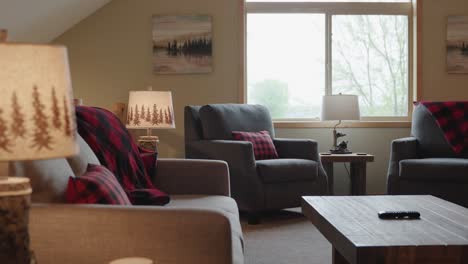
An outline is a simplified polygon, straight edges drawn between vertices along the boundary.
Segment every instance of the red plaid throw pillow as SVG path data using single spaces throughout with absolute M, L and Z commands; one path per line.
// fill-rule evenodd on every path
M 106 168 L 104 166 L 89 164 L 85 174 L 77 178 L 70 177 L 69 180 L 66 192 L 66 199 L 68 203 L 89 204 L 101 204 L 124 205 L 131 205 L 131 204 L 126 194 L 113 174 Z
M 232 136 L 234 140 L 244 141 L 248 141 L 252 143 L 255 157 L 256 160 L 275 159 L 279 158 L 271 137 L 267 131 L 253 132 L 248 132 L 232 131 Z

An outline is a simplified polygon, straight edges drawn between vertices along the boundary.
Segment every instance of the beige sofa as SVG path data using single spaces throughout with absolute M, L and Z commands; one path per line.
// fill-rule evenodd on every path
M 83 173 L 88 163 L 100 163 L 86 143 L 79 137 L 81 150 L 78 156 L 67 159 L 14 163 L 11 169 L 14 174 L 31 178 L 33 189 L 32 199 L 34 203 L 30 214 L 30 226 L 31 245 L 39 263 L 72 263 L 102 264 L 118 258 L 137 256 L 153 259 L 156 263 L 199 263 L 210 264 L 233 263 L 240 264 L 244 262 L 243 249 L 243 240 L 237 206 L 234 200 L 230 197 L 228 168 L 226 163 L 221 161 L 167 159 L 159 159 L 155 180 L 156 185 L 171 195 L 171 202 L 165 206 L 133 206 L 129 207 L 98 205 L 67 205 L 62 203 L 69 175 L 78 176 Z

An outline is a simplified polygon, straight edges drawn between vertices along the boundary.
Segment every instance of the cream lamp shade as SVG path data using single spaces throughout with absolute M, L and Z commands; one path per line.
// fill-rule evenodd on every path
M 172 95 L 170 91 L 130 91 L 129 96 L 129 100 L 127 114 L 127 128 L 132 129 L 168 129 L 175 128 L 174 114 L 173 108 Z
M 75 139 L 76 127 L 74 108 L 72 102 L 72 90 L 67 52 L 66 48 L 61 46 L 23 44 L 9 43 L 0 43 L 0 129 L 0 160 L 10 161 L 15 160 L 28 160 L 47 159 L 71 156 L 78 153 L 78 146 Z
M 329 95 L 323 96 L 322 104 L 321 119 L 323 121 L 350 120 L 360 120 L 360 112 L 359 107 L 358 96 L 354 95 L 344 95 L 340 94 L 338 95 Z

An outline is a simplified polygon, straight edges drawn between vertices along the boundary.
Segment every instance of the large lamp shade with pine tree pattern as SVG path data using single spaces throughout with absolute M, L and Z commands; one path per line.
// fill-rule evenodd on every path
M 75 138 L 76 129 L 74 109 L 72 105 L 72 92 L 67 52 L 66 48 L 58 46 L 6 43 L 6 31 L 0 31 L 0 85 L 0 161 L 20 161 L 44 159 L 49 159 L 74 155 L 79 151 Z M 0 174 L 0 263 L 30 264 L 36 262 L 29 246 L 30 239 L 28 231 L 29 213 L 31 188 L 29 179 L 25 177 L 4 177 Z
M 0 160 L 10 161 L 15 160 L 28 160 L 47 159 L 71 156 L 77 154 L 78 148 L 75 138 L 76 129 L 75 116 L 72 100 L 72 90 L 67 51 L 65 47 L 59 46 L 7 43 L 0 43 L 0 58 L 1 62 L 0 83 Z

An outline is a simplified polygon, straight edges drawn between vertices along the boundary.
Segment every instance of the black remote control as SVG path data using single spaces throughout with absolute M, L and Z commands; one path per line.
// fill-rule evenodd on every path
M 419 219 L 420 217 L 420 213 L 416 211 L 380 211 L 378 214 L 379 218 L 382 219 L 390 220 L 395 219 L 397 220 L 402 219 Z

